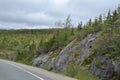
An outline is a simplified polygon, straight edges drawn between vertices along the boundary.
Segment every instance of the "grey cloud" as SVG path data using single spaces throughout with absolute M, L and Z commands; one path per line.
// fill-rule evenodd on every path
M 47 25 L 52 25 L 52 24 L 55 19 L 55 18 L 46 14 L 42 12 L 34 13 L 18 13 L 14 14 L 16 13 L 5 12 L 1 12 L 0 15 L 0 21 L 3 22 L 13 22 L 18 23 L 31 24 L 42 25 L 46 24 Z
M 83 21 L 85 23 L 89 18 L 93 18 L 92 19 L 100 14 L 102 14 L 107 13 L 108 9 L 112 9 L 112 10 L 116 9 L 116 8 L 118 4 L 119 0 L 85 0 L 0 0 L 0 28 L 18 28 L 41 28 L 45 27 L 45 28 L 54 26 L 54 23 L 59 20 L 65 21 L 64 20 L 67 15 L 71 14 L 72 19 L 73 23 L 73 24 L 77 25 L 78 22 Z M 5 26 L 9 25 L 8 26 L 8 27 Z M 17 26 L 19 27 L 14 27 Z M 66 3 L 64 2 L 66 1 Z

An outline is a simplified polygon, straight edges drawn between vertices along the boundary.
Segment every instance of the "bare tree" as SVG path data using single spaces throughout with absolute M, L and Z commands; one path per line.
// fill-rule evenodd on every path
M 71 28 L 72 26 L 71 20 L 71 16 L 69 15 L 68 15 L 64 23 L 64 27 L 67 28 Z

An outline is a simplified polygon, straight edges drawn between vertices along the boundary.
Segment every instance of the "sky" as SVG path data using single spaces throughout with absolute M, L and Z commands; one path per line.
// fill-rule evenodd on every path
M 111 11 L 115 10 L 120 2 L 120 0 L 0 0 L 0 29 L 37 29 L 50 28 L 57 27 L 55 24 L 55 22 L 61 21 L 64 22 L 67 16 L 70 15 L 71 15 L 71 20 L 73 25 L 76 26 L 81 20 L 84 24 L 85 23 L 91 18 L 93 19 L 100 14 L 104 15 L 107 14 L 108 10 L 110 9 Z

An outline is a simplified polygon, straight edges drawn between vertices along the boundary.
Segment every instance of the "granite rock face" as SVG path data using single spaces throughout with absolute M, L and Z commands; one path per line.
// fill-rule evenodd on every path
M 56 58 L 55 62 L 55 64 L 56 62 L 55 67 L 60 70 L 65 70 L 66 69 L 66 65 L 71 64 L 69 63 L 73 64 L 72 63 L 79 65 L 83 64 L 84 61 L 86 57 L 88 57 L 92 51 L 92 47 L 94 43 L 94 42 L 99 35 L 99 33 L 94 33 L 96 34 L 90 34 L 83 40 L 79 43 L 75 45 L 74 46 L 75 41 L 76 40 L 74 40 L 63 49 Z
M 102 80 L 109 80 L 115 77 L 120 76 L 120 62 L 114 62 L 114 60 L 112 60 L 104 56 L 99 56 L 95 59 L 98 61 L 99 65 L 95 64 L 92 64 L 91 66 L 90 73 L 96 76 L 97 76 Z
M 52 58 L 49 58 L 52 53 L 49 52 L 49 53 L 45 55 L 41 55 L 38 57 L 34 59 L 33 60 L 33 65 L 37 66 L 41 66 L 40 67 L 45 65 L 49 65 L 55 69 L 63 71 L 67 70 L 66 69 L 66 65 L 70 64 L 74 64 L 72 63 L 79 65 L 80 65 L 84 62 L 85 58 L 89 56 L 92 51 L 92 49 L 94 42 L 99 35 L 99 33 L 95 33 L 93 34 L 89 34 L 86 38 L 81 41 L 79 41 L 79 43 L 77 40 L 78 39 L 75 39 L 68 44 L 67 46 L 62 49 L 58 55 Z M 76 41 L 78 42 L 78 43 L 76 45 Z

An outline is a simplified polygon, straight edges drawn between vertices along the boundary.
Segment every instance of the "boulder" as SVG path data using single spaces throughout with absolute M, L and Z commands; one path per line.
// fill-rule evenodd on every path
M 45 66 L 48 59 L 48 55 L 42 55 L 37 58 L 34 58 L 32 61 L 32 65 L 35 66 L 41 67 Z

